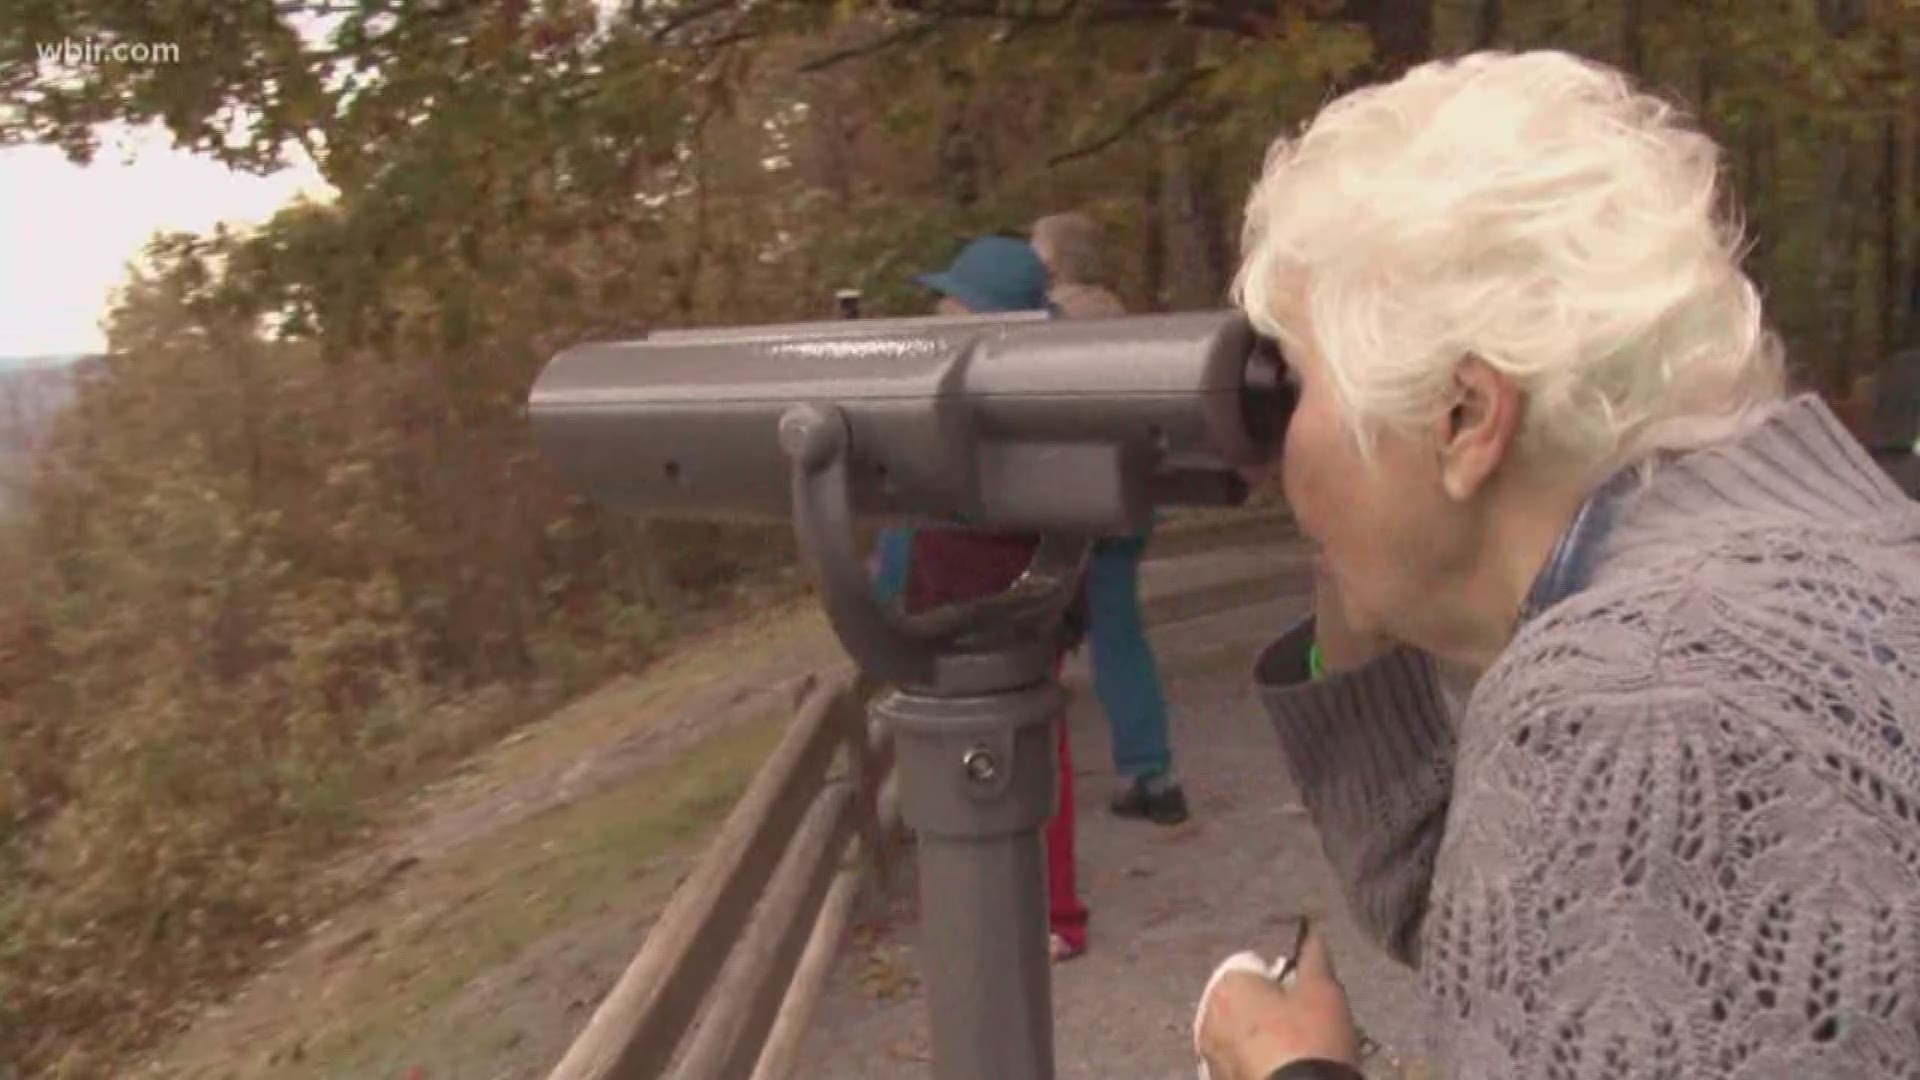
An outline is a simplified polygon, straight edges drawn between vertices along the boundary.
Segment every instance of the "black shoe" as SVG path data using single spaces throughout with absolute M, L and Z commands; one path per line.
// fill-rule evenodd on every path
M 1161 825 L 1174 825 L 1186 821 L 1189 816 L 1188 804 L 1182 787 L 1177 781 L 1162 777 L 1135 777 L 1124 787 L 1115 793 L 1110 802 L 1110 810 L 1119 817 L 1145 819 Z

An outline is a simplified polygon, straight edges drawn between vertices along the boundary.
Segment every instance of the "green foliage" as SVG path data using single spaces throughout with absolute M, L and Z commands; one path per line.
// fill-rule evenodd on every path
M 298 146 L 340 192 L 328 206 L 295 206 L 251 234 L 159 238 L 112 318 L 111 353 L 43 454 L 0 584 L 0 1063 L 57 1076 L 113 1075 L 117 1061 L 331 904 L 311 867 L 372 823 L 369 808 L 500 733 L 538 706 L 644 661 L 692 615 L 792 563 L 786 528 L 611 520 L 559 488 L 534 455 L 520 412 L 541 362 L 572 342 L 677 326 L 825 317 L 835 288 L 860 287 L 872 315 L 919 313 L 931 299 L 910 280 L 983 231 L 1020 231 L 1039 214 L 1079 206 L 1107 226 L 1112 284 L 1137 308 L 1220 303 L 1233 266 L 1239 206 L 1269 144 L 1338 90 L 1426 50 L 1557 45 L 1624 63 L 1698 112 L 1721 140 L 1758 244 L 1752 264 L 1811 381 L 1838 390 L 1916 325 L 1897 309 L 1920 260 L 1920 9 L 1909 3 L 1400 0 L 1370 5 L 1144 3 L 977 5 L 659 0 L 626 6 L 604 27 L 587 0 L 512 0 L 486 5 L 388 0 L 22 0 L 0 10 L 0 141 L 53 141 L 84 157 L 100 121 L 163 122 L 181 143 L 260 169 Z M 181 64 L 61 68 L 33 49 L 65 38 L 180 43 Z

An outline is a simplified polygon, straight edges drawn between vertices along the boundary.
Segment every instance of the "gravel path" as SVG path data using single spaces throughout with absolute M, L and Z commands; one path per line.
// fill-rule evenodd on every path
M 1412 1018 L 1419 1016 L 1412 977 L 1362 940 L 1344 912 L 1312 828 L 1286 777 L 1271 731 L 1250 696 L 1246 677 L 1258 646 L 1305 609 L 1299 595 L 1160 624 L 1151 631 L 1173 706 L 1176 756 L 1196 814 L 1185 826 L 1165 828 L 1113 818 L 1103 806 L 1111 776 L 1104 720 L 1091 700 L 1085 664 L 1070 665 L 1066 680 L 1075 697 L 1070 717 L 1081 811 L 1079 850 L 1083 888 L 1093 913 L 1091 950 L 1085 957 L 1055 969 L 1057 1067 L 1060 1079 L 1194 1077 L 1189 1035 L 1193 1005 L 1212 967 L 1227 954 L 1250 947 L 1269 954 L 1288 946 L 1296 915 L 1307 911 L 1327 918 L 1337 962 L 1363 1024 L 1383 1048 L 1368 1065 L 1377 1077 L 1419 1076 L 1418 1066 L 1403 1060 L 1419 1040 Z M 800 1075 L 852 1080 L 930 1076 L 924 1003 L 915 974 L 911 864 L 846 946 L 829 992 L 815 1015 Z M 1152 566 L 1148 598 L 1209 590 L 1262 560 L 1298 563 L 1298 553 L 1229 551 Z

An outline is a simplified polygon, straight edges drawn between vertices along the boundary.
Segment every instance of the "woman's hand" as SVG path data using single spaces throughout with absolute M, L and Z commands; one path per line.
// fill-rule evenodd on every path
M 1334 578 L 1322 562 L 1316 572 L 1315 613 L 1315 639 L 1320 648 L 1322 663 L 1327 671 L 1344 671 L 1360 667 L 1392 650 L 1396 644 L 1384 635 L 1357 624 L 1339 591 Z
M 1196 1051 L 1206 1060 L 1211 1080 L 1264 1080 L 1281 1067 L 1295 1061 L 1317 1059 L 1359 1066 L 1358 1038 L 1344 991 L 1336 977 L 1324 937 L 1316 925 L 1302 943 L 1292 984 L 1286 986 L 1250 973 L 1236 972 L 1223 976 L 1204 1003 L 1204 1011 L 1196 1027 Z

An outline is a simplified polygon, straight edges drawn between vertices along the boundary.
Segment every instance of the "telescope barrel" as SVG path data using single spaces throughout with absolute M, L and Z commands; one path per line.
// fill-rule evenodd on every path
M 1275 448 L 1293 404 L 1276 354 L 1235 312 L 1214 312 L 1085 320 L 1048 320 L 1043 313 L 865 321 L 664 332 L 637 341 L 579 346 L 556 357 L 533 386 L 529 410 L 544 453 L 572 482 L 603 503 L 651 515 L 783 519 L 792 513 L 790 463 L 779 437 L 781 419 L 797 406 L 831 407 L 845 421 L 855 512 L 869 516 L 959 520 L 982 527 L 1119 532 L 1142 525 L 1156 503 L 1220 501 L 1238 467 L 1257 463 Z

